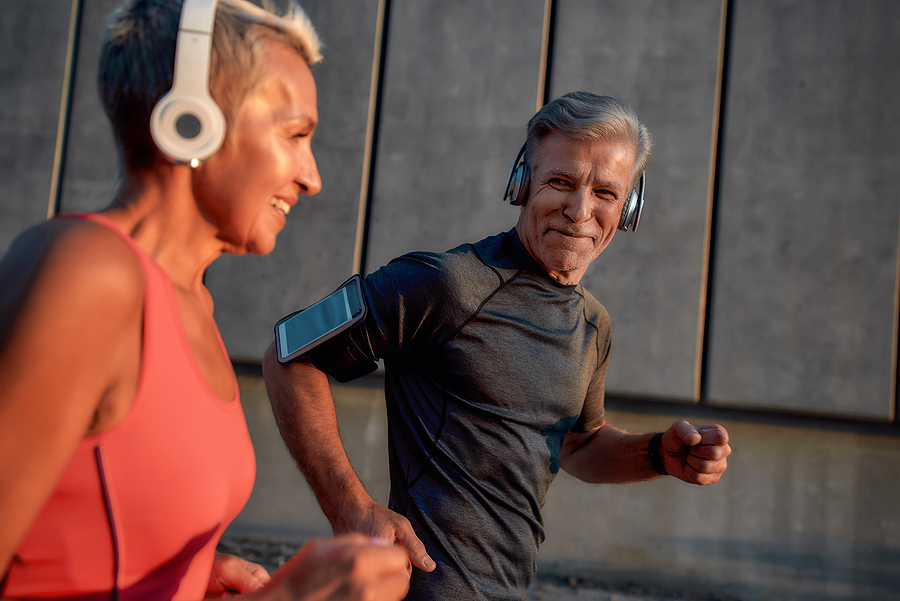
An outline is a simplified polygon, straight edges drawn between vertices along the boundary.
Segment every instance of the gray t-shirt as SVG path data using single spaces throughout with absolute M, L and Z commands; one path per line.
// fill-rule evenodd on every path
M 546 274 L 524 248 L 513 230 L 439 254 L 420 252 L 402 256 L 364 279 L 369 311 L 365 326 L 375 355 L 385 360 L 391 482 L 390 508 L 407 517 L 438 566 L 432 574 L 414 570 L 409 599 L 445 601 L 524 600 L 534 574 L 536 553 L 544 535 L 541 511 L 549 485 L 559 471 L 561 442 L 569 430 L 585 431 L 604 423 L 604 381 L 611 341 L 608 312 L 580 285 L 561 285 Z

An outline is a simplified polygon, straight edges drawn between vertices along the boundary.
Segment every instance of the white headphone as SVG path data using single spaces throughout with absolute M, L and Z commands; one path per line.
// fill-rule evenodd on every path
M 223 114 L 208 92 L 208 83 L 211 41 L 215 18 L 215 11 L 218 0 L 185 0 L 182 8 L 177 38 L 172 88 L 162 96 L 151 113 L 150 130 L 154 141 L 161 152 L 175 162 L 195 167 L 215 153 L 222 144 L 225 134 L 225 122 Z

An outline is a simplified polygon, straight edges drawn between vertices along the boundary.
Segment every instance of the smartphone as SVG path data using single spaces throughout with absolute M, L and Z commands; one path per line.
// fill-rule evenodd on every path
M 279 363 L 286 364 L 310 351 L 318 345 L 352 327 L 364 319 L 366 312 L 360 276 L 354 275 L 329 296 L 302 310 L 282 318 L 275 326 L 277 357 Z

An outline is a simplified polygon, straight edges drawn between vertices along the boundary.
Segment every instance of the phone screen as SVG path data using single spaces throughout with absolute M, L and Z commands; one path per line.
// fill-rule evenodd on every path
M 361 297 L 357 280 L 351 279 L 335 292 L 307 308 L 284 319 L 278 323 L 277 330 L 281 360 L 287 360 L 307 350 L 313 343 L 327 339 L 329 335 L 341 330 L 342 326 L 349 325 L 362 311 Z

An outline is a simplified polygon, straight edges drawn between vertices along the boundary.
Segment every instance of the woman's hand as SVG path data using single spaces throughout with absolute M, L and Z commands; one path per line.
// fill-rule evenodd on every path
M 271 577 L 263 566 L 232 555 L 216 553 L 208 588 L 206 598 L 222 597 L 235 593 L 251 593 L 260 589 L 271 581 Z
M 277 597 L 297 600 L 336 601 L 399 601 L 405 597 L 409 587 L 409 556 L 403 547 L 393 545 L 382 539 L 366 537 L 360 534 L 350 534 L 332 538 L 315 540 L 309 543 L 275 573 L 271 582 L 263 593 L 274 593 Z

